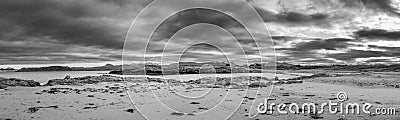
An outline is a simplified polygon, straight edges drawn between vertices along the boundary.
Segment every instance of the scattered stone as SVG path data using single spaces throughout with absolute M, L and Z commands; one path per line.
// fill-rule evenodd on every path
M 276 98 L 269 98 L 266 100 L 273 101 L 271 100 L 276 100 Z
M 201 107 L 197 109 L 204 110 L 208 110 L 208 108 Z
M 172 115 L 179 116 L 183 116 L 185 114 L 183 113 L 174 112 L 170 114 Z
M 71 77 L 72 76 L 69 75 L 65 76 L 64 80 L 65 79 L 71 79 Z
M 82 108 L 84 109 L 97 109 L 97 106 L 90 107 L 89 106 L 87 107 Z
M 87 105 L 94 105 L 94 103 L 87 103 Z
M 134 109 L 129 109 L 125 110 L 127 112 L 132 113 L 136 110 Z
M 52 106 L 42 107 L 32 107 L 28 108 L 27 112 L 29 113 L 33 113 L 37 112 L 40 108 L 58 108 L 58 106 L 56 105 Z
M 189 104 L 201 104 L 198 102 L 192 102 Z
M 34 113 L 40 109 L 36 107 L 32 107 L 27 109 L 29 110 L 26 112 L 30 113 Z
M 289 93 L 283 93 L 282 96 L 289 96 Z
M 304 96 L 308 97 L 314 97 L 316 95 L 312 94 L 308 94 Z

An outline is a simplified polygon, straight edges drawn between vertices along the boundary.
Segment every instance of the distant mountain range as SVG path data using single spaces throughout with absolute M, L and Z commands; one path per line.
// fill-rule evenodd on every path
M 7 72 L 16 71 L 16 69 L 12 68 L 0 68 L 0 72 Z
M 276 67 L 276 70 L 293 70 L 312 69 L 335 70 L 363 71 L 387 71 L 400 72 L 400 64 L 384 65 L 386 64 L 364 65 L 295 65 L 283 62 L 274 64 L 263 64 L 255 63 L 248 65 L 232 65 L 225 63 L 204 63 L 186 62 L 179 64 L 175 63 L 168 65 L 160 65 L 153 63 L 145 63 L 125 65 L 117 65 L 107 64 L 103 66 L 91 67 L 79 67 L 57 66 L 53 66 L 33 68 L 23 68 L 15 71 L 17 72 L 26 72 L 49 71 L 113 71 L 110 73 L 117 74 L 142 74 L 146 73 L 151 74 L 162 74 L 159 72 L 163 71 L 163 74 L 177 74 L 178 73 L 185 74 L 185 71 L 194 74 L 198 73 L 203 65 L 210 65 L 214 66 L 217 73 L 222 72 L 220 73 L 240 72 L 254 72 L 254 70 L 261 70 L 263 69 L 272 70 Z M 16 70 L 9 70 L 14 71 Z
M 30 68 L 22 68 L 16 71 L 17 72 L 30 72 L 47 71 L 106 71 L 121 70 L 121 65 L 117 65 L 107 64 L 105 66 L 89 67 L 77 67 L 59 66 L 50 66 L 46 67 Z

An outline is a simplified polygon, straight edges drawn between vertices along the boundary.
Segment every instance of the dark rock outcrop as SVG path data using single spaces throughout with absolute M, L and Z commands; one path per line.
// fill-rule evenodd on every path
M 3 89 L 10 86 L 17 86 L 32 87 L 40 86 L 40 83 L 33 80 L 26 80 L 15 78 L 0 78 L 0 89 Z
M 100 82 L 122 82 L 125 80 L 133 80 L 130 78 L 125 78 L 107 75 L 102 75 L 100 76 L 90 76 L 80 77 L 74 78 L 66 77 L 63 79 L 53 79 L 48 81 L 44 86 L 65 85 L 77 85 L 92 84 L 96 84 Z

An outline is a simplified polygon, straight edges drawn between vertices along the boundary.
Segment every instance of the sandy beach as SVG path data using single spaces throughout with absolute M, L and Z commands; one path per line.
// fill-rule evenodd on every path
M 145 82 L 132 81 L 130 82 L 101 82 L 93 84 L 75 85 L 61 85 L 34 87 L 9 87 L 0 91 L 0 115 L 0 119 L 47 119 L 49 120 L 58 119 L 131 119 L 135 120 L 142 119 L 151 119 L 149 120 L 166 119 L 172 120 L 203 119 L 207 120 L 214 119 L 230 119 L 234 120 L 245 119 L 277 119 L 328 119 L 332 120 L 355 119 L 397 120 L 399 118 L 398 109 L 396 109 L 397 115 L 358 114 L 360 115 L 348 114 L 332 114 L 328 112 L 314 115 L 310 114 L 281 114 L 275 111 L 273 114 L 258 114 L 257 105 L 263 102 L 268 97 L 272 86 L 258 88 L 258 87 L 211 87 L 206 84 L 173 83 Z M 316 103 L 322 103 L 330 100 L 338 102 L 335 95 L 339 92 L 343 91 L 350 97 L 346 102 L 361 103 L 371 103 L 374 108 L 400 108 L 400 99 L 399 88 L 391 87 L 389 85 L 361 86 L 357 84 L 350 84 L 346 82 L 339 82 L 333 83 L 324 81 L 328 77 L 317 77 L 315 78 L 303 79 L 303 83 L 274 84 L 272 93 L 270 97 L 270 102 L 283 103 L 287 104 L 292 103 L 297 103 L 299 104 L 311 102 Z M 341 76 L 339 77 L 329 77 L 330 81 L 343 79 L 345 77 L 355 77 L 353 76 Z M 366 75 L 362 76 L 358 75 L 358 79 L 368 78 L 371 75 Z M 381 79 L 388 79 L 394 76 L 380 76 Z

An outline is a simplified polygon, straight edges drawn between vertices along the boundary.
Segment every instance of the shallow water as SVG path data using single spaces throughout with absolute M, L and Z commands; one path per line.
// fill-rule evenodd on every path
M 17 78 L 30 80 L 34 80 L 41 83 L 42 84 L 47 83 L 48 80 L 55 79 L 62 79 L 66 76 L 69 75 L 72 77 L 76 77 L 93 76 L 97 76 L 99 75 L 108 73 L 110 71 L 56 71 L 52 72 L 0 72 L 0 77 L 11 78 Z
M 72 77 L 96 76 L 98 76 L 104 74 L 106 74 L 110 71 L 54 71 L 52 72 L 0 72 L 0 77 L 11 78 L 16 78 L 39 81 L 42 85 L 43 84 L 47 83 L 48 80 L 55 79 L 62 79 L 66 76 L 69 75 Z M 174 79 L 184 81 L 190 80 L 194 80 L 206 77 L 226 77 L 255 76 L 261 76 L 269 78 L 274 78 L 275 74 L 271 73 L 236 73 L 232 74 L 193 74 L 171 75 L 158 76 L 146 75 L 124 75 L 125 78 L 126 77 L 144 77 L 144 76 L 152 78 L 157 78 Z M 276 74 L 280 79 L 286 79 L 296 77 L 295 75 L 283 74 Z M 122 77 L 123 75 L 112 75 L 115 76 L 120 76 Z
M 269 78 L 275 78 L 275 74 L 272 73 L 235 73 L 233 74 L 190 74 L 172 75 L 166 75 L 162 76 L 162 75 L 157 76 L 147 75 L 116 75 L 114 76 L 135 77 L 145 77 L 156 78 L 173 79 L 183 81 L 194 80 L 202 78 L 211 77 L 231 77 L 250 76 L 261 76 Z M 280 79 L 286 79 L 296 77 L 298 76 L 286 74 L 276 74 Z

